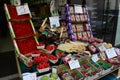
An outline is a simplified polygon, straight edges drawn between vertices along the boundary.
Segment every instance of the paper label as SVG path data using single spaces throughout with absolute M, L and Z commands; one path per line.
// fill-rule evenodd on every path
M 82 6 L 80 5 L 75 5 L 74 7 L 75 13 L 83 13 Z
M 112 49 L 108 49 L 105 51 L 108 58 L 110 59 L 116 57 L 117 55 L 115 52 L 114 48 L 110 48 Z
M 55 28 L 60 26 L 59 17 L 57 16 L 53 16 L 55 17 L 49 17 L 50 23 L 51 28 Z
M 81 67 L 80 66 L 79 61 L 77 60 L 72 60 L 68 62 L 69 65 L 71 70 L 74 69 Z
M 52 73 L 57 73 L 57 69 L 53 67 L 52 69 Z
M 29 8 L 27 4 L 19 6 L 16 7 L 16 8 L 18 16 L 19 15 L 30 14 L 30 12 Z
M 92 56 L 92 60 L 95 62 L 96 62 L 100 59 L 97 54 L 96 54 Z
M 37 78 L 36 73 L 28 73 L 30 74 L 23 75 L 23 80 L 37 80 Z

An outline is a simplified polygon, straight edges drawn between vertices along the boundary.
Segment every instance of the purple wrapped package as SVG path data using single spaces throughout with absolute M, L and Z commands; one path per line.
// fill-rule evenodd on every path
M 73 32 L 76 32 L 76 25 L 72 25 L 72 28 Z
M 87 15 L 84 15 L 84 20 L 87 21 L 88 20 Z
M 80 15 L 81 22 L 84 22 L 85 21 L 84 16 L 85 15 Z
M 73 14 L 74 13 L 74 9 L 73 6 L 70 6 L 69 9 L 70 10 L 70 14 Z
M 79 24 L 77 25 L 76 26 L 77 32 L 81 32 L 85 30 L 83 30 L 83 25 Z
M 75 22 L 75 15 L 70 15 L 71 21 L 74 22 Z
M 82 32 L 78 32 L 80 33 L 77 33 L 77 38 L 78 40 L 82 39 Z
M 80 15 L 75 15 L 76 22 L 80 22 Z
M 76 41 L 77 39 L 77 33 L 74 33 L 74 37 Z

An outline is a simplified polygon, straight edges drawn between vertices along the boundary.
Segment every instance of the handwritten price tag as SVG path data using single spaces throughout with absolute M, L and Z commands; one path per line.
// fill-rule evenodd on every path
M 80 66 L 79 61 L 77 60 L 72 60 L 68 62 L 69 65 L 71 70 L 74 69 L 81 67 Z
M 112 49 L 108 49 L 105 51 L 108 58 L 110 59 L 116 57 L 117 55 L 114 49 L 115 48 L 110 48 Z
M 57 16 L 53 16 L 55 17 L 49 17 L 50 23 L 51 28 L 55 28 L 60 26 L 59 17 Z
M 18 16 L 19 15 L 30 14 L 30 12 L 29 8 L 27 4 L 19 6 L 16 7 L 16 8 Z
M 96 54 L 92 56 L 92 60 L 95 62 L 96 62 L 100 59 L 97 54 Z
M 57 69 L 53 67 L 52 69 L 52 73 L 57 73 Z
M 83 13 L 82 6 L 80 5 L 75 5 L 74 7 L 75 13 Z
M 23 80 L 37 80 L 37 78 L 36 73 L 31 73 L 23 75 Z

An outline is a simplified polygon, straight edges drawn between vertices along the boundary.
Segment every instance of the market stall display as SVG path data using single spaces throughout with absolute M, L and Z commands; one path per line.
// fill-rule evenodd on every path
M 86 6 L 87 5 L 82 5 L 84 4 L 80 5 L 66 5 L 66 9 L 64 10 L 66 10 L 66 14 L 67 28 L 69 36 L 70 39 L 73 40 L 79 40 L 83 39 L 86 40 L 93 37 L 91 30 L 90 21 L 89 17 L 87 11 L 88 13 Z
M 33 24 L 31 20 L 31 16 L 29 13 L 25 14 L 22 14 L 22 16 L 18 16 L 16 12 L 15 16 L 11 11 L 11 7 L 12 8 L 16 11 L 16 10 L 15 6 L 8 6 L 6 3 L 5 6 L 6 16 L 8 20 L 9 27 L 14 46 L 15 46 L 15 50 L 19 59 L 26 67 L 30 69 L 34 66 L 35 70 L 36 71 L 31 71 L 43 76 L 38 77 L 38 79 L 43 80 L 93 80 L 98 78 L 108 73 L 116 67 L 115 65 L 118 65 L 117 68 L 119 67 L 120 55 L 120 49 L 114 47 L 109 43 L 104 42 L 102 39 L 100 39 L 93 37 L 91 29 L 90 20 L 86 4 L 81 3 L 80 5 L 72 5 L 66 4 L 65 9 L 65 20 L 60 20 L 61 22 L 60 26 L 56 26 L 55 20 L 59 20 L 59 17 L 55 18 L 51 17 L 48 19 L 53 18 L 54 21 L 50 22 L 50 25 L 52 22 L 52 25 L 48 28 L 44 25 L 47 20 L 47 18 L 45 18 L 41 27 L 39 30 L 40 32 L 40 38 L 39 43 L 35 35 L 36 33 Z M 56 66 L 55 73 L 51 72 L 51 70 Z M 25 72 L 27 71 L 23 71 L 21 72 Z M 44 74 L 45 72 L 45 75 L 41 75 Z

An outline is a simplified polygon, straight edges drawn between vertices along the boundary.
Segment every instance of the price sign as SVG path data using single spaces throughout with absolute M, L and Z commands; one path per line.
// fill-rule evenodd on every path
M 55 28 L 60 26 L 59 17 L 57 16 L 53 16 L 55 17 L 49 17 L 50 23 L 51 28 Z
M 75 13 L 83 13 L 83 10 L 81 5 L 75 5 L 74 7 Z
M 92 60 L 95 62 L 96 62 L 100 59 L 97 54 L 96 54 L 92 56 Z
M 77 60 L 72 60 L 68 62 L 69 65 L 71 70 L 74 69 L 81 67 L 80 66 L 79 61 Z
M 53 67 L 52 69 L 52 73 L 57 73 L 57 69 Z
M 23 80 L 37 80 L 37 78 L 36 73 L 27 73 L 29 74 L 24 74 L 23 76 Z
M 110 59 L 116 57 L 117 55 L 115 52 L 114 48 L 110 48 L 112 49 L 108 49 L 105 51 L 108 58 Z
M 16 8 L 18 16 L 19 15 L 30 14 L 30 12 L 29 8 L 27 4 L 19 6 L 16 7 Z

